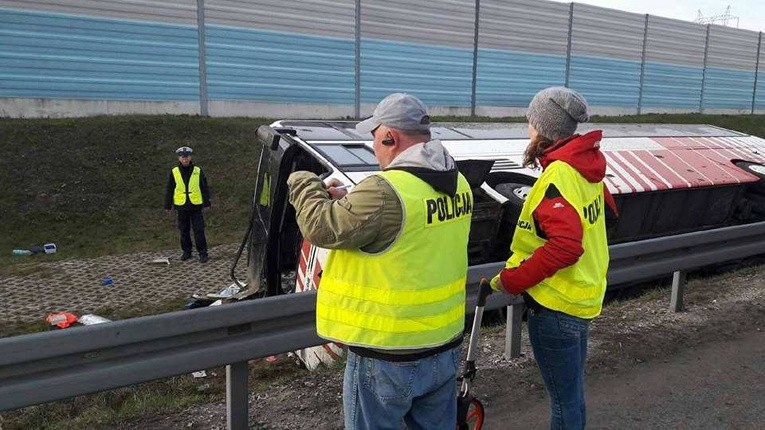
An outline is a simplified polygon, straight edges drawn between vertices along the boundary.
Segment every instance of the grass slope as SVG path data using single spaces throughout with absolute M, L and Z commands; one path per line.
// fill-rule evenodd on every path
M 194 161 L 204 169 L 211 188 L 213 208 L 207 217 L 211 245 L 239 241 L 246 227 L 260 149 L 254 133 L 263 120 L 237 118 L 227 119 L 181 116 L 108 116 L 75 119 L 0 119 L 0 253 L 0 266 L 24 259 L 10 257 L 12 248 L 24 248 L 54 241 L 61 252 L 57 257 L 80 257 L 177 247 L 178 240 L 173 218 L 163 213 L 163 200 L 167 176 L 178 161 L 173 150 L 186 144 L 194 149 Z

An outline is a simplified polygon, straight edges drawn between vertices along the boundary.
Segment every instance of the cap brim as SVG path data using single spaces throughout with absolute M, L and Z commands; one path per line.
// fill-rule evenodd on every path
M 375 117 L 371 117 L 367 119 L 356 124 L 355 128 L 357 132 L 364 134 L 371 133 L 375 129 L 381 125 L 373 118 Z

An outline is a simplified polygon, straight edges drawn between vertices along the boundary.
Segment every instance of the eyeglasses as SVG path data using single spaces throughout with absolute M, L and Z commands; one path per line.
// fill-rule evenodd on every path
M 377 130 L 379 130 L 382 126 L 382 124 L 371 131 L 371 134 L 373 138 L 374 140 L 376 137 Z

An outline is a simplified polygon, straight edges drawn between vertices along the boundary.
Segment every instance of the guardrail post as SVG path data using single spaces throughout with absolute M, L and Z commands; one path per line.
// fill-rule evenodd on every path
M 245 361 L 231 364 L 226 366 L 226 380 L 227 386 L 226 390 L 227 396 L 227 430 L 248 430 L 248 363 Z
M 679 312 L 683 310 L 683 294 L 686 282 L 686 271 L 675 271 L 673 275 L 673 279 L 672 288 L 670 308 L 673 312 Z
M 521 348 L 521 333 L 522 315 L 524 308 L 524 303 L 516 303 L 511 305 L 507 306 L 507 318 L 506 335 L 505 358 L 510 359 L 519 357 Z

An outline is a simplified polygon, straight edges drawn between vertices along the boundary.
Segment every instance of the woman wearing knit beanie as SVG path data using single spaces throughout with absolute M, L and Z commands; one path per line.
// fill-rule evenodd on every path
M 516 226 L 506 267 L 491 282 L 495 290 L 523 296 L 528 309 L 528 329 L 533 351 L 550 398 L 552 429 L 582 429 L 585 425 L 584 369 L 586 360 L 589 321 L 600 313 L 606 286 L 606 274 L 609 260 L 605 221 L 608 212 L 616 213 L 614 201 L 603 182 L 606 168 L 605 158 L 599 149 L 602 131 L 593 131 L 583 135 L 575 134 L 578 124 L 588 120 L 587 102 L 579 93 L 565 87 L 551 87 L 538 92 L 531 101 L 527 113 L 530 143 L 525 152 L 524 166 L 530 167 L 541 166 L 543 170 L 526 199 Z

